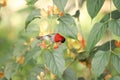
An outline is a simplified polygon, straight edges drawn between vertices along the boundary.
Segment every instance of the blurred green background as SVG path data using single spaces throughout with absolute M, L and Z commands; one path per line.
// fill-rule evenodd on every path
M 19 38 L 20 40 L 19 34 L 20 36 L 19 32 L 24 29 L 25 25 L 25 21 L 30 12 L 35 8 L 45 8 L 43 9 L 47 10 L 48 6 L 52 6 L 52 0 L 39 0 L 36 4 L 35 2 L 35 6 L 28 6 L 25 0 L 7 0 L 7 5 L 5 7 L 1 7 L 0 10 L 0 64 L 4 63 L 12 56 L 10 51 L 12 51 L 11 48 L 12 47 L 13 47 L 14 42 L 16 42 Z M 80 6 L 80 19 L 81 29 L 83 34 L 85 38 L 86 39 L 93 24 L 99 21 L 105 13 L 109 12 L 109 8 L 107 7 L 109 3 L 109 0 L 106 0 L 106 1 L 102 9 L 95 19 L 93 20 L 90 19 L 90 17 L 87 12 L 86 6 L 86 2 L 82 3 L 84 4 Z M 75 69 L 78 75 L 84 76 L 88 77 L 88 75 L 86 74 L 88 70 L 84 65 L 80 64 L 79 65 L 77 61 L 76 63 L 73 64 L 73 69 Z M 66 12 L 72 15 L 74 14 L 77 9 L 76 10 L 75 0 L 68 0 L 68 2 L 66 8 Z M 40 23 L 41 29 L 45 34 L 46 29 L 49 29 L 44 27 L 48 26 L 44 19 L 42 24 L 42 22 Z M 1 3 L 4 0 L 0 0 Z M 4 62 L 3 60 L 4 57 Z M 114 10 L 114 7 L 113 8 Z

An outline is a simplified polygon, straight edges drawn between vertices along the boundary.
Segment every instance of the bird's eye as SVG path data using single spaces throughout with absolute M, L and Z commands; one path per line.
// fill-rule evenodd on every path
M 64 43 L 65 42 L 65 38 L 60 42 Z

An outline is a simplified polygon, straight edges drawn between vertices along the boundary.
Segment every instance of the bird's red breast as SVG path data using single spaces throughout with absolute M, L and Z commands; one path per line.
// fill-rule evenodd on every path
M 63 36 L 58 33 L 56 33 L 54 39 L 55 42 L 60 42 L 64 43 L 65 39 Z

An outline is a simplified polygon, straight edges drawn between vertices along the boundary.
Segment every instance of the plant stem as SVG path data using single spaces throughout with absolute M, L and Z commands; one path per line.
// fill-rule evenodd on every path
M 111 14 L 112 10 L 112 0 L 110 0 L 110 22 L 112 19 L 112 12 Z M 111 46 L 112 46 L 111 43 L 111 39 L 110 42 L 110 53 L 112 51 Z M 110 40 L 110 37 L 109 38 Z
M 110 20 L 112 20 L 112 12 L 111 14 L 112 10 L 112 0 L 110 0 Z
M 66 66 L 65 70 L 70 66 L 77 60 L 75 56 L 75 60 L 74 58 L 73 61 L 72 61 Z

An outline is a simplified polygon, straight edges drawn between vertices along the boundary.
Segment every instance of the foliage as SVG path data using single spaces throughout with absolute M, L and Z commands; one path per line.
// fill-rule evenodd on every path
M 78 29 L 77 29 L 74 19 L 69 14 L 66 14 L 58 19 L 59 20 L 59 23 L 57 28 L 57 32 L 60 33 L 66 36 L 66 37 L 73 38 L 73 39 L 77 39 L 77 33 L 78 33 Z M 67 29 L 68 29 L 68 30 Z M 67 30 L 67 31 L 66 31 Z
M 87 0 L 87 9 L 89 14 L 91 18 L 93 18 L 97 15 L 103 4 L 105 0 L 94 0 L 94 2 L 91 0 Z
M 26 19 L 25 24 L 25 28 L 20 33 L 20 39 L 12 46 L 11 47 L 9 51 L 10 54 L 6 53 L 4 54 L 0 54 L 0 66 L 1 66 L 0 70 L 0 78 L 3 79 L 9 80 L 14 79 L 14 76 L 18 74 L 25 77 L 26 80 L 78 80 L 80 76 L 76 75 L 75 71 L 71 69 L 71 65 L 72 65 L 76 62 L 86 62 L 85 66 L 90 69 L 90 73 L 92 70 L 91 77 L 92 75 L 91 80 L 94 79 L 99 80 L 99 78 L 102 80 L 104 79 L 107 80 L 119 80 L 120 76 L 119 77 L 120 71 L 120 41 L 113 38 L 112 35 L 119 37 L 120 35 L 120 0 L 113 0 L 113 2 L 117 10 L 111 11 L 103 17 L 100 21 L 95 23 L 93 26 L 87 39 L 85 43 L 85 40 L 83 35 L 81 35 L 83 39 L 79 39 L 78 35 L 80 32 L 78 28 L 79 18 L 78 20 L 77 18 L 78 22 L 76 22 L 74 17 L 66 12 L 65 9 L 66 3 L 67 5 L 68 0 L 53 0 L 54 5 L 56 5 L 57 9 L 56 13 L 53 7 L 49 9 L 46 12 L 42 9 L 35 8 L 35 9 L 31 11 Z M 49 22 L 50 22 L 51 25 L 48 32 L 49 34 L 54 33 L 59 33 L 65 37 L 66 39 L 65 43 L 60 44 L 62 45 L 56 46 L 57 43 L 53 43 L 45 41 L 45 43 L 42 41 L 35 38 L 42 32 L 41 24 L 39 27 L 39 22 L 40 22 L 44 19 Z M 105 0 L 94 0 L 86 0 L 87 4 L 87 9 L 89 16 L 90 14 L 91 19 L 94 19 L 97 15 L 103 5 Z M 107 31 L 108 31 L 112 34 L 110 39 L 107 38 L 107 41 L 102 44 L 98 45 L 99 41 L 105 36 Z M 26 0 L 28 6 L 34 6 L 34 4 L 39 0 Z M 74 47 L 74 45 L 70 45 L 70 40 L 73 41 L 77 42 L 77 44 L 81 46 L 79 47 Z M 110 75 L 109 79 L 105 79 L 107 75 Z M 73 56 L 68 56 L 68 54 L 71 54 L 72 52 Z M 9 58 L 5 59 L 8 54 Z M 102 74 L 105 74 L 105 76 L 101 77 Z M 57 25 L 53 27 L 52 23 L 53 24 Z M 83 48 L 82 45 L 86 45 Z M 1 44 L 1 40 L 0 38 L 0 42 Z M 114 75 L 119 75 L 117 76 Z

